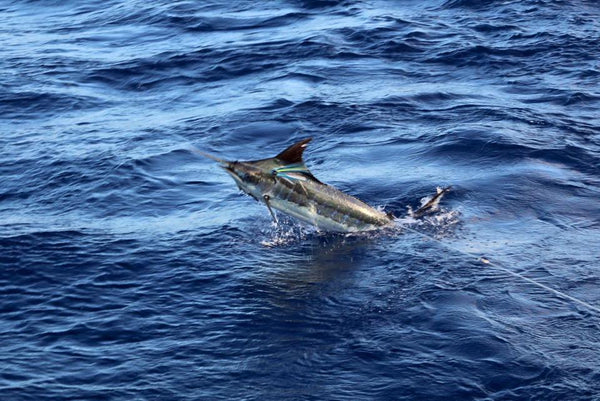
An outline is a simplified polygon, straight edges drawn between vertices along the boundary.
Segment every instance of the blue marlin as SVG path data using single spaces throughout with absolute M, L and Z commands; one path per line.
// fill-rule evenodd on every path
M 278 221 L 274 209 L 282 212 L 314 226 L 319 230 L 338 232 L 353 232 L 374 230 L 393 226 L 394 216 L 370 206 L 362 201 L 318 180 L 309 170 L 303 160 L 303 153 L 312 138 L 306 138 L 294 144 L 272 158 L 250 161 L 227 161 L 199 151 L 197 153 L 219 162 L 221 167 L 233 178 L 240 190 L 249 195 L 266 206 L 275 222 Z M 448 188 L 440 191 L 422 207 L 413 213 L 413 217 L 420 217 L 435 207 Z

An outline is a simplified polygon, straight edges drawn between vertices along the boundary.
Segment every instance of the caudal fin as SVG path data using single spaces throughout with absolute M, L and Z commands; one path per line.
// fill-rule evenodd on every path
M 433 212 L 437 210 L 440 202 L 444 195 L 450 191 L 452 187 L 441 188 L 437 187 L 437 192 L 432 198 L 416 211 L 410 213 L 410 216 L 414 218 L 419 218 L 425 215 Z

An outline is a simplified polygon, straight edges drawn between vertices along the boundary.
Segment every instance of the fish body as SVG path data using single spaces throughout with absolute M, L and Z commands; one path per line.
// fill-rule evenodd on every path
M 242 191 L 260 202 L 265 204 L 275 221 L 278 221 L 274 209 L 282 212 L 314 226 L 320 230 L 338 232 L 354 232 L 380 229 L 393 224 L 394 216 L 372 207 L 358 199 L 320 181 L 309 171 L 303 160 L 303 153 L 311 137 L 294 144 L 272 158 L 250 161 L 225 161 L 203 152 L 199 153 L 216 161 L 228 172 Z M 415 213 L 420 214 L 422 208 Z
M 368 205 L 362 201 L 316 179 L 305 165 L 302 157 L 304 150 L 311 138 L 307 138 L 294 144 L 273 158 L 251 161 L 220 161 L 221 165 L 232 177 L 242 191 L 267 206 L 276 221 L 273 208 L 314 226 L 319 230 L 339 232 L 351 232 L 373 230 L 392 224 L 393 217 Z

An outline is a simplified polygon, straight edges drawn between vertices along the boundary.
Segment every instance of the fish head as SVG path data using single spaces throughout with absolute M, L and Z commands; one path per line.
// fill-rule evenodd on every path
M 276 156 L 271 158 L 251 161 L 227 161 L 219 160 L 222 168 L 230 174 L 236 183 L 240 190 L 258 200 L 262 198 L 265 194 L 269 194 L 276 184 L 279 178 L 284 178 L 290 180 L 294 180 L 299 178 L 304 179 L 308 176 L 312 177 L 302 160 L 302 154 L 311 138 L 307 138 L 294 144 Z
M 221 166 L 234 180 L 240 190 L 258 200 L 275 185 L 275 180 L 272 172 L 275 167 L 272 166 L 273 163 L 267 163 L 269 160 L 262 160 L 260 161 L 242 161 L 224 162 Z

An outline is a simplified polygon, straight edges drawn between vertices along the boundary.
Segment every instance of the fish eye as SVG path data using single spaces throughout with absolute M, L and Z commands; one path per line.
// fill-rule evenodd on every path
M 271 173 L 273 176 L 277 176 L 278 173 L 276 169 L 273 169 Z

